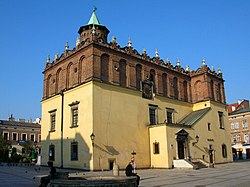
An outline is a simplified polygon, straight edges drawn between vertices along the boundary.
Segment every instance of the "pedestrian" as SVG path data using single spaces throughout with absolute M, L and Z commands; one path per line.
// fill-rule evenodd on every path
M 137 185 L 139 186 L 140 177 L 141 176 L 137 175 L 137 173 L 134 173 L 134 167 L 133 169 L 134 162 L 132 159 L 127 166 L 125 172 L 126 176 L 136 176 L 137 178 Z

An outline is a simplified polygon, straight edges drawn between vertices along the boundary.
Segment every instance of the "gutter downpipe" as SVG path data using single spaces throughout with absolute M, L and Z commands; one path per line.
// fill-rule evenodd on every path
M 60 94 L 61 96 L 61 100 L 62 98 L 61 103 L 61 141 L 60 139 L 61 147 L 61 154 L 60 152 L 61 156 L 61 166 L 59 167 L 63 168 L 63 119 L 64 111 L 63 113 L 64 107 L 64 90 L 61 90 Z

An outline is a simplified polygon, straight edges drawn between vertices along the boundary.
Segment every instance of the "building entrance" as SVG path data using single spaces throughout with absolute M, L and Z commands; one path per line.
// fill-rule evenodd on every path
M 188 137 L 188 133 L 183 129 L 182 129 L 176 133 L 177 136 L 176 141 L 177 139 L 178 153 L 178 159 L 185 159 L 186 155 L 185 153 L 186 151 L 187 146 L 186 148 L 186 146 Z

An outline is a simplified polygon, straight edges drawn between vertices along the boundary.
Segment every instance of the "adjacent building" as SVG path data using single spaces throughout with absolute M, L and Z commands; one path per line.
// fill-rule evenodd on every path
M 16 121 L 12 114 L 8 119 L 9 120 L 0 120 L 0 134 L 2 135 L 3 139 L 8 141 L 11 143 L 12 149 L 13 150 L 18 154 L 25 154 L 25 150 L 23 146 L 21 145 L 23 144 L 27 141 L 31 141 L 32 142 L 34 146 L 36 146 L 38 152 L 42 151 L 41 150 L 41 126 L 38 121 L 36 122 L 32 122 L 32 120 L 26 121 L 24 119 L 20 119 Z
M 213 68 L 209 68 L 203 58 L 200 68 L 191 71 L 189 67 L 182 68 L 179 59 L 174 66 L 169 59 L 165 62 L 160 58 L 157 50 L 154 58 L 149 57 L 145 49 L 140 54 L 132 45 L 132 41 L 128 40 L 128 45 L 124 47 L 119 46 L 115 37 L 108 43 L 109 30 L 103 25 L 99 21 L 94 10 L 88 24 L 80 27 L 78 32 L 80 36 L 76 42 L 76 46 L 71 50 L 66 42 L 65 51 L 60 55 L 56 54 L 53 61 L 48 57 L 44 72 L 44 84 L 42 103 L 42 164 L 46 165 L 48 160 L 52 160 L 55 166 L 70 168 L 77 168 L 91 170 L 111 170 L 115 162 L 124 169 L 132 157 L 135 157 L 137 168 L 169 168 L 183 166 L 197 161 L 209 164 L 232 162 L 231 142 L 229 138 L 230 132 L 225 96 L 223 77 L 220 68 L 217 73 Z
M 231 129 L 231 141 L 233 149 L 234 158 L 237 159 L 250 159 L 250 142 L 249 138 L 250 134 L 250 126 L 247 124 L 250 124 L 250 114 L 249 101 L 247 100 L 240 100 L 236 103 L 230 104 L 228 106 L 229 118 L 229 122 Z

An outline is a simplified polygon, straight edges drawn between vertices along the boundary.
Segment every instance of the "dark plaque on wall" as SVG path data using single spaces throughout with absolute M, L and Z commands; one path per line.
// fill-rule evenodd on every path
M 148 99 L 152 99 L 153 97 L 153 86 L 152 82 L 148 79 L 147 79 L 143 81 L 142 82 L 142 97 Z

